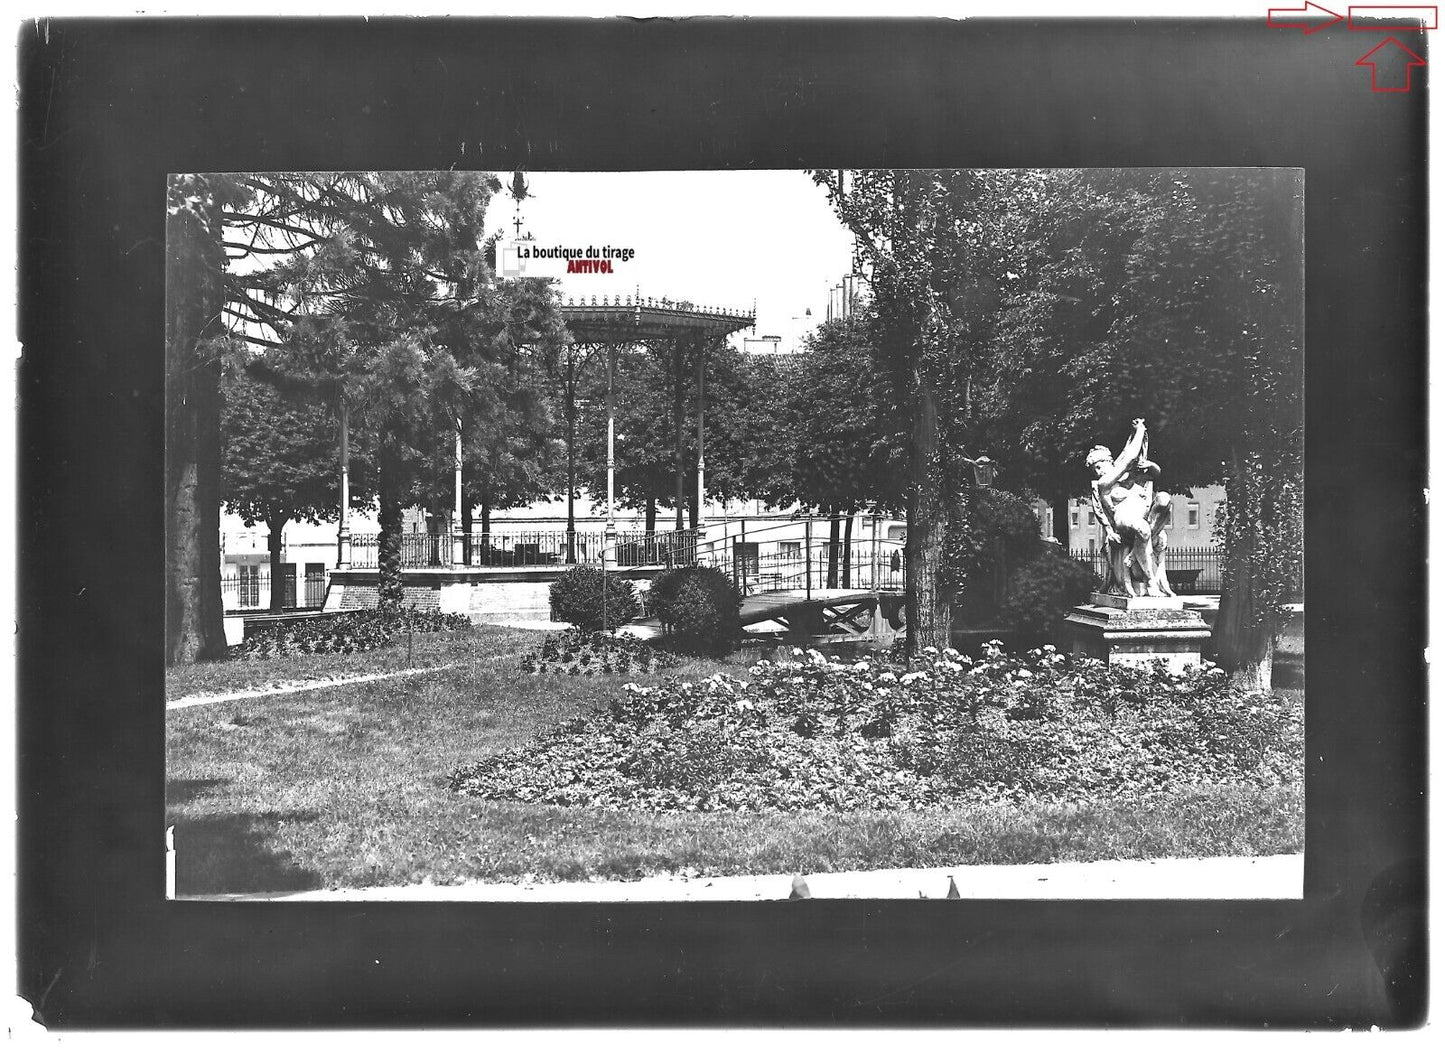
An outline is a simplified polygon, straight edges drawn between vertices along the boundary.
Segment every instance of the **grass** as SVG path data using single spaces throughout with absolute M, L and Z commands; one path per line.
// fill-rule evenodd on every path
M 640 675 L 584 678 L 522 675 L 513 660 L 539 640 L 536 632 L 482 629 L 475 635 L 439 635 L 423 662 L 419 643 L 413 666 L 505 656 L 432 674 L 188 708 L 168 713 L 168 822 L 177 826 L 177 890 L 180 895 L 480 880 L 561 880 L 629 878 L 652 874 L 812 873 L 864 868 L 1299 852 L 1303 844 L 1303 791 L 1299 788 L 1202 788 L 1150 805 L 1117 800 L 1078 807 L 1026 805 L 911 812 L 698 815 L 576 809 L 482 801 L 446 789 L 450 771 L 483 755 L 524 745 L 535 732 L 601 704 L 627 680 L 654 680 Z M 405 646 L 360 655 L 299 657 L 265 663 L 215 664 L 219 669 L 177 671 L 175 679 L 191 686 L 177 694 L 233 690 L 245 682 L 311 678 L 405 666 Z M 733 666 L 697 660 L 668 674 L 694 680 Z M 256 666 L 254 675 L 224 667 Z

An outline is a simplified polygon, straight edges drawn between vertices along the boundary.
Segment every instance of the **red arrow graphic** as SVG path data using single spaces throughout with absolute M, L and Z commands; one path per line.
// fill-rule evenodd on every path
M 1355 66 L 1370 66 L 1372 73 L 1372 92 L 1409 92 L 1411 84 L 1411 69 L 1417 66 L 1426 66 L 1426 61 L 1391 35 L 1355 62 Z M 1406 59 L 1403 66 L 1404 74 L 1403 86 L 1380 86 L 1378 65 L 1399 68 L 1400 59 Z M 1378 52 L 1393 46 L 1393 48 L 1375 58 Z
M 1308 0 L 1302 8 L 1270 8 L 1268 14 L 1268 26 L 1272 28 L 1302 28 L 1306 36 L 1343 21 L 1344 17 Z M 1322 16 L 1329 16 L 1329 21 L 1314 21 Z M 1311 15 L 1309 11 L 1312 7 L 1319 15 Z
M 1349 28 L 1353 31 L 1372 32 L 1398 30 L 1433 30 L 1438 28 L 1438 5 L 1353 5 L 1348 8 Z M 1357 23 L 1357 19 L 1370 19 L 1362 24 Z

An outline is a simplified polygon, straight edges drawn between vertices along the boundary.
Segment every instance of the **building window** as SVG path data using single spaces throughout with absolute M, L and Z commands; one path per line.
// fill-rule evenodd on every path
M 1200 505 L 1196 502 L 1190 502 L 1187 507 L 1187 525 L 1189 529 L 1198 529 L 1200 525 L 1199 517 L 1200 511 Z
M 759 572 L 759 543 L 744 543 L 736 540 L 733 544 L 733 556 L 735 571 L 742 574 L 756 576 Z
M 326 590 L 326 568 L 324 563 L 307 562 L 305 566 L 305 607 L 320 607 L 324 605 Z
M 259 566 L 243 564 L 238 567 L 239 579 L 239 602 L 241 607 L 257 607 L 260 603 Z
M 1088 521 L 1090 526 L 1097 526 L 1097 520 L 1095 512 L 1091 509 L 1088 514 Z
M 1079 510 L 1076 508 L 1071 511 L 1071 523 L 1072 527 L 1078 527 L 1080 524 L 1080 515 Z

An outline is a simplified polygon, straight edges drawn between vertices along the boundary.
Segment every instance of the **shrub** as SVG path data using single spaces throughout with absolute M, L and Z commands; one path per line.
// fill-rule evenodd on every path
M 565 571 L 550 587 L 550 601 L 553 618 L 572 623 L 576 628 L 591 632 L 613 629 L 635 618 L 640 610 L 635 588 L 632 583 L 615 575 L 605 575 L 599 568 L 577 565 Z M 607 598 L 604 605 L 604 580 Z
M 549 635 L 538 649 L 524 655 L 520 662 L 521 672 L 529 674 L 554 673 L 585 676 L 651 672 L 680 665 L 680 657 L 652 646 L 634 637 L 616 636 L 601 632 L 587 632 L 575 629 Z
M 1009 580 L 1003 602 L 998 610 L 1001 628 L 1011 631 L 1043 633 L 1053 627 L 1073 606 L 1083 603 L 1099 584 L 1091 567 L 1080 561 L 1072 559 L 1059 547 L 1044 541 L 1034 556 L 1014 571 Z
M 945 531 L 943 570 L 944 583 L 957 591 L 953 606 L 955 622 L 962 627 L 998 627 L 999 604 L 995 594 L 1000 575 L 1007 575 L 1010 568 L 1020 568 L 1034 560 L 1043 546 L 1038 519 L 1027 501 L 1009 492 L 988 488 L 969 488 L 962 492 Z
M 707 567 L 687 567 L 662 572 L 654 581 L 648 595 L 649 611 L 657 617 L 668 635 L 670 647 L 683 654 L 716 656 L 728 654 L 736 648 L 742 636 L 739 614 L 742 598 L 732 579 L 719 569 Z
M 319 654 L 363 652 L 386 646 L 401 632 L 428 633 L 471 629 L 471 623 L 464 615 L 431 611 L 419 611 L 413 608 L 395 612 L 373 609 L 343 612 L 260 627 L 228 651 L 231 658 L 262 659 L 291 654 Z

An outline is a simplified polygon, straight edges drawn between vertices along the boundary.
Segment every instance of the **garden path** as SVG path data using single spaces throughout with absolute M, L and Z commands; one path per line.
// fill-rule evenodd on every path
M 841 872 L 805 875 L 811 899 L 948 899 L 950 878 L 956 882 L 960 899 L 1043 900 L 1168 899 L 1172 900 L 1265 899 L 1295 900 L 1303 896 L 1303 853 L 1277 856 L 1120 860 L 1021 865 L 984 865 Z M 443 901 L 580 902 L 741 901 L 790 899 L 794 876 L 777 874 L 760 876 L 696 877 L 658 876 L 632 881 L 533 883 L 470 883 L 458 886 L 421 885 L 253 894 L 217 895 L 186 899 L 294 901 Z

